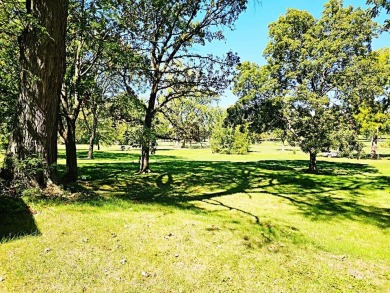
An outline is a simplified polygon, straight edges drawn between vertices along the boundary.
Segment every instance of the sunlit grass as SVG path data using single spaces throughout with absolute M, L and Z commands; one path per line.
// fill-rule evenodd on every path
M 28 224 L 30 229 L 21 229 L 23 237 L 3 237 L 0 248 L 0 292 L 229 292 L 388 292 L 390 288 L 390 249 L 389 245 L 390 205 L 390 160 L 386 157 L 379 161 L 319 158 L 319 174 L 306 173 L 308 156 L 290 147 L 281 153 L 279 143 L 269 142 L 255 146 L 248 156 L 214 155 L 208 150 L 168 149 L 160 150 L 152 157 L 151 174 L 137 175 L 139 150 L 122 151 L 116 146 L 96 153 L 96 160 L 87 160 L 85 148 L 79 151 L 81 186 L 70 190 L 68 199 L 57 200 L 26 198 L 17 204 L 16 212 L 30 208 L 29 219 L 8 216 L 22 226 Z

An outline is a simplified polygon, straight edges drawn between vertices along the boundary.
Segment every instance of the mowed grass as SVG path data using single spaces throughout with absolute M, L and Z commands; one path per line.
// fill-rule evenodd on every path
M 209 150 L 161 149 L 151 159 L 152 174 L 137 175 L 139 151 L 121 151 L 116 147 L 96 152 L 96 160 L 86 160 L 86 150 L 79 150 L 81 185 L 70 190 L 65 199 L 36 199 L 26 196 L 16 202 L 3 199 L 3 206 L 12 209 L 12 213 L 0 208 L 3 226 L 0 232 L 0 292 L 390 292 L 390 169 L 389 150 L 383 150 L 382 160 L 359 160 L 318 158 L 320 171 L 316 174 L 307 173 L 307 156 L 292 147 L 281 153 L 279 144 L 265 143 L 254 147 L 252 152 L 245 156 L 214 155 Z M 62 156 L 59 164 L 65 164 Z

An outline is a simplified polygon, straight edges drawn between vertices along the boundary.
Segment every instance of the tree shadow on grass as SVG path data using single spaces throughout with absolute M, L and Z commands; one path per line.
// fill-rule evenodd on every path
M 16 198 L 10 197 L 0 196 L 0 243 L 5 242 L 25 236 L 30 235 L 39 235 L 40 233 L 37 227 L 33 215 L 35 211 L 31 210 L 21 198 Z
M 306 174 L 307 161 L 302 160 L 290 160 L 282 161 L 274 160 L 254 162 L 231 162 L 189 161 L 176 159 L 164 162 L 157 162 L 152 165 L 154 173 L 143 175 L 135 175 L 138 165 L 134 163 L 105 163 L 93 165 L 84 165 L 80 167 L 80 173 L 87 174 L 89 179 L 84 185 L 88 189 L 100 194 L 110 194 L 117 198 L 139 202 L 173 206 L 184 209 L 199 209 L 195 202 L 201 202 L 240 212 L 253 218 L 257 224 L 261 222 L 257 215 L 245 210 L 230 206 L 218 199 L 233 194 L 242 193 L 252 197 L 270 195 L 285 200 L 290 204 L 296 207 L 298 212 L 313 220 L 348 219 L 375 225 L 381 228 L 388 228 L 390 224 L 390 209 L 378 206 L 365 205 L 360 198 L 369 194 L 372 190 L 389 190 L 390 182 L 390 177 L 379 175 L 376 169 L 369 165 L 363 164 L 331 162 L 320 161 L 321 171 L 316 174 Z

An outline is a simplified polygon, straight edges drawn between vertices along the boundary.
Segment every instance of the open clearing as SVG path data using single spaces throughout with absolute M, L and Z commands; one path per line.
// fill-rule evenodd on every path
M 291 148 L 282 153 L 274 143 L 266 143 L 258 146 L 247 156 L 214 155 L 208 150 L 159 149 L 151 161 L 152 174 L 136 175 L 139 153 L 135 151 L 119 151 L 117 147 L 96 152 L 96 160 L 85 160 L 86 150 L 79 150 L 81 186 L 69 191 L 68 197 L 61 199 L 45 199 L 26 196 L 16 202 L 1 198 L 0 207 L 0 292 L 339 292 L 390 292 L 390 160 L 386 154 L 379 160 L 355 160 L 335 158 L 319 158 L 319 174 L 306 174 L 307 156 Z M 6 208 L 12 207 L 12 212 L 5 212 Z

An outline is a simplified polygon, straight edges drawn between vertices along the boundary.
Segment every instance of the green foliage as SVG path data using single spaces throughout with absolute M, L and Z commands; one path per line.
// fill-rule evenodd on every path
M 112 145 L 118 142 L 121 138 L 121 132 L 120 123 L 116 122 L 104 109 L 98 112 L 99 116 L 96 132 L 95 144 L 108 145 L 106 146 Z M 92 130 L 91 127 L 93 124 L 93 115 L 89 111 L 85 111 L 85 117 L 84 115 L 77 120 L 76 125 L 77 132 L 76 133 L 76 143 L 83 144 L 88 144 Z
M 339 156 L 352 158 L 353 157 L 360 158 L 363 153 L 363 143 L 359 140 L 357 135 L 355 131 L 347 128 L 349 127 L 344 127 L 344 129 L 340 129 L 332 134 L 332 149 L 337 150 L 339 155 Z
M 238 124 L 234 129 L 234 131 L 232 149 L 231 153 L 233 154 L 237 154 L 242 155 L 247 154 L 249 150 L 250 140 L 249 134 L 249 130 L 247 125 L 245 125 L 243 131 L 242 131 L 240 126 Z
M 390 14 L 390 1 L 388 0 L 366 0 L 367 4 L 373 4 L 373 6 L 371 10 L 371 14 L 375 17 L 379 14 L 382 9 L 383 8 L 387 14 Z M 390 20 L 386 18 L 384 28 L 385 30 L 389 30 L 390 28 Z
M 159 122 L 163 119 L 166 121 L 170 130 L 167 134 L 172 138 L 183 141 L 185 140 L 199 142 L 203 141 L 209 138 L 213 127 L 213 118 L 215 110 L 213 104 L 217 99 L 213 96 L 197 96 L 193 97 L 178 99 L 171 101 L 163 110 L 162 108 L 163 117 L 160 117 Z
M 385 148 L 389 148 L 390 150 L 390 139 L 388 139 L 381 145 Z
M 12 179 L 12 187 L 15 193 L 20 193 L 27 188 L 33 187 L 34 188 L 39 188 L 45 184 L 40 178 L 42 178 L 42 174 L 51 170 L 47 167 L 46 160 L 42 156 L 37 154 L 27 156 L 24 160 L 19 160 L 14 157 L 10 155 L 5 156 L 4 162 L 4 166 L 5 170 L 13 170 L 13 174 L 6 174 L 12 177 L 10 178 L 5 178 L 8 180 Z M 54 165 L 49 168 L 55 169 L 57 167 Z
M 239 98 L 238 102 L 233 106 L 228 108 L 228 112 L 227 123 L 235 125 L 239 125 L 248 124 L 251 132 L 259 134 L 278 129 L 284 133 L 287 126 L 283 114 L 283 100 L 275 96 L 276 80 L 270 77 L 270 70 L 269 66 L 260 66 L 256 64 L 247 62 L 243 62 L 238 68 L 238 73 L 234 80 L 233 91 Z
M 362 106 L 361 106 L 358 113 L 354 116 L 359 126 L 360 132 L 362 134 L 367 138 L 371 136 L 379 130 L 384 133 L 388 132 L 390 128 L 389 121 L 389 114 L 374 110 L 374 109 Z
M 224 121 L 225 115 L 220 115 L 217 120 L 211 135 L 210 143 L 211 149 L 213 153 L 230 154 L 238 154 L 243 155 L 248 153 L 249 149 L 250 142 L 249 129 L 247 125 L 242 128 L 239 124 L 235 127 L 229 126 L 224 126 Z
M 374 54 L 370 54 L 370 42 L 377 34 L 377 26 L 366 12 L 358 8 L 344 7 L 341 0 L 331 0 L 325 5 L 321 18 L 317 20 L 307 12 L 291 9 L 283 16 L 269 26 L 269 33 L 270 41 L 265 51 L 265 55 L 269 64 L 270 80 L 276 80 L 275 95 L 281 97 L 282 101 L 283 117 L 287 124 L 288 140 L 293 145 L 297 145 L 305 152 L 312 154 L 337 146 L 344 151 L 351 149 L 360 149 L 350 135 L 357 135 L 357 124 L 354 120 L 354 115 L 364 100 L 366 104 L 372 104 L 377 96 L 383 94 L 383 86 L 378 81 L 378 73 Z
M 22 8 L 22 3 L 12 3 L 8 1 L 1 3 L 0 16 L 0 118 L 0 149 L 6 148 L 16 112 L 16 101 L 18 93 L 18 62 L 19 50 L 17 38 L 21 32 L 22 28 L 22 18 L 17 14 Z
M 141 90 L 148 93 L 144 122 L 145 129 L 151 129 L 158 112 L 164 111 L 167 105 L 176 99 L 184 99 L 201 96 L 214 96 L 223 93 L 230 83 L 235 71 L 235 66 L 240 62 L 237 53 L 228 52 L 223 56 L 201 53 L 197 48 L 213 41 L 219 41 L 225 38 L 223 29 L 231 29 L 239 16 L 246 8 L 248 0 L 207 0 L 195 1 L 191 0 L 175 1 L 141 1 L 137 2 L 126 0 L 128 1 L 119 1 L 115 8 L 119 12 L 116 19 L 130 43 L 149 62 L 145 62 L 143 67 L 135 63 L 132 67 L 137 67 L 137 72 L 147 77 L 139 84 L 133 80 L 133 72 L 125 72 L 123 78 L 128 92 Z M 148 154 L 148 149 L 143 149 L 140 172 L 145 172 L 149 169 Z M 185 136 L 195 128 L 193 124 L 184 131 Z

